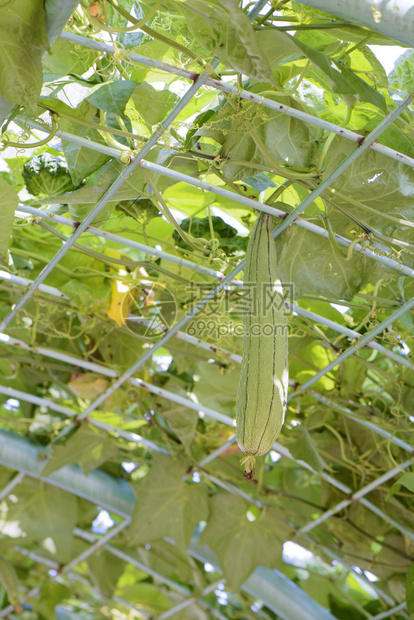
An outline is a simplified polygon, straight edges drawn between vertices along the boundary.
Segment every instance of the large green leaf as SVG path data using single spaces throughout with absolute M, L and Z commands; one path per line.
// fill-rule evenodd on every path
M 13 564 L 3 557 L 0 557 L 0 582 L 5 589 L 6 589 L 9 600 L 15 608 L 19 606 L 19 582 L 17 574 Z
M 13 0 L 13 2 L 5 4 L 1 9 L 0 32 L 0 95 L 14 103 L 26 106 L 32 110 L 40 94 L 42 82 L 41 52 L 48 48 L 43 0 L 32 0 L 29 4 L 24 0 Z
M 177 96 L 168 90 L 158 90 L 146 82 L 142 82 L 141 84 L 137 85 L 132 94 L 131 100 L 136 111 L 145 122 L 150 126 L 160 123 L 168 114 L 178 100 Z
M 117 585 L 118 580 L 125 568 L 125 562 L 107 551 L 103 549 L 99 549 L 89 557 L 87 561 L 88 567 L 94 581 L 105 598 L 111 598 Z
M 258 565 L 274 568 L 280 565 L 282 545 L 277 523 L 280 518 L 280 513 L 278 509 L 270 507 L 265 508 L 253 522 L 249 520 L 247 515 L 248 505 L 244 500 L 234 496 L 219 494 L 210 500 L 211 516 L 200 539 L 200 545 L 207 545 L 217 554 L 228 588 L 233 591 L 237 590 Z
M 282 282 L 294 287 L 294 296 L 300 297 L 305 294 L 324 296 L 330 298 L 349 300 L 369 282 L 375 281 L 380 277 L 385 275 L 383 268 L 375 261 L 353 251 L 351 260 L 347 261 L 335 248 L 330 238 L 317 237 L 305 229 L 293 225 L 279 237 L 277 245 L 279 259 L 278 261 Z M 335 228 L 335 232 L 349 238 L 348 233 L 352 227 L 345 220 L 343 228 Z M 397 277 L 399 273 L 389 270 L 386 275 Z
M 0 177 L 0 193 L 1 197 L 0 218 L 0 254 L 4 254 L 8 249 L 13 226 L 14 216 L 15 210 L 18 205 L 18 196 L 12 186 L 7 183 L 4 179 Z
M 136 88 L 136 83 L 128 80 L 117 80 L 104 83 L 103 85 L 95 87 L 92 92 L 87 98 L 90 103 L 98 108 L 103 110 L 106 112 L 116 114 L 122 117 L 124 114 L 125 108 L 128 101 Z
M 131 542 L 135 544 L 144 544 L 161 539 L 166 536 L 172 538 L 180 550 L 186 550 L 195 527 L 199 521 L 206 519 L 208 511 L 205 489 L 194 484 L 183 483 L 182 479 L 188 468 L 186 464 L 163 455 L 158 455 L 154 460 L 150 473 L 137 493 L 137 501 L 131 524 Z
M 75 50 L 72 44 L 64 40 L 58 39 L 51 48 L 49 53 L 43 59 L 43 69 L 48 73 L 66 75 L 70 73 L 80 75 L 86 72 L 97 57 L 97 53 L 87 48 L 81 50 Z
M 382 111 L 386 112 L 387 108 L 384 96 L 363 80 L 342 61 L 338 61 L 324 53 L 306 44 L 301 37 L 295 37 L 294 40 L 296 44 L 316 67 L 325 74 L 335 93 L 346 95 L 355 95 L 359 100 L 368 102 L 373 104 Z
M 58 561 L 65 562 L 72 556 L 73 530 L 76 523 L 77 506 L 75 496 L 49 485 L 24 482 L 15 489 L 13 496 L 16 500 L 8 504 L 7 520 L 11 522 L 16 521 L 22 533 L 30 539 L 41 541 L 52 539 L 53 543 L 47 545 L 48 551 L 56 554 Z
M 239 72 L 256 79 L 273 82 L 273 75 L 267 58 L 257 41 L 249 19 L 245 13 L 239 8 L 237 0 L 217 0 L 208 4 L 199 0 L 192 1 L 181 6 L 181 9 L 188 19 L 188 26 L 196 38 L 213 56 L 217 56 L 225 64 Z
M 402 97 L 405 97 L 414 90 L 414 86 L 413 70 L 414 68 L 414 50 L 407 50 L 395 61 L 393 70 L 389 76 L 389 89 Z

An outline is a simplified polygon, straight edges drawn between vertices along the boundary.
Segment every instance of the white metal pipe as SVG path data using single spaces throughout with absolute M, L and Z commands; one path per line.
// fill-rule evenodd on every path
M 219 271 L 208 268 L 183 258 L 168 253 L 139 242 L 131 240 L 95 227 L 89 226 L 85 231 L 99 237 L 104 238 L 124 246 L 138 250 L 154 257 L 159 258 L 188 269 L 214 278 L 219 280 L 224 278 L 225 274 Z M 19 205 L 16 211 L 17 214 L 22 213 L 31 214 L 37 218 L 39 217 L 71 228 L 75 230 L 79 222 L 26 205 Z M 241 282 L 236 280 L 233 284 L 240 286 Z
M 27 287 L 31 285 L 33 281 L 2 270 L 0 270 L 0 279 L 11 282 L 11 283 Z M 39 287 L 39 291 L 61 298 L 69 300 L 69 297 L 67 295 L 55 287 L 50 286 L 41 284 Z

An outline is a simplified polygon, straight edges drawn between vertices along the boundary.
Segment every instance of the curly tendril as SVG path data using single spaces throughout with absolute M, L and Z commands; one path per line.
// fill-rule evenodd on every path
M 19 142 L 10 141 L 4 134 L 0 139 L 1 144 L 0 151 L 2 151 L 9 147 L 14 147 L 20 150 L 23 150 L 35 148 L 42 146 L 50 142 L 55 136 L 59 128 L 56 114 L 50 113 L 52 126 L 50 134 L 44 139 L 40 141 L 32 143 L 27 144 L 23 144 Z M 28 134 L 23 133 L 22 136 L 26 139 L 28 138 Z

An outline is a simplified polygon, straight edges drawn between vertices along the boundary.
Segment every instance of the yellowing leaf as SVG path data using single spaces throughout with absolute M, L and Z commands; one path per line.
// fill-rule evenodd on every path
M 128 286 L 119 280 L 115 280 L 112 285 L 111 298 L 109 310 L 107 311 L 107 315 L 112 319 L 120 326 L 125 325 L 126 320 L 129 315 L 133 299 L 133 297 Z
M 92 373 L 86 373 L 81 375 L 80 375 L 68 383 L 68 385 L 76 395 L 83 399 L 90 400 L 100 395 L 106 388 L 108 384 L 107 380 L 99 376 Z

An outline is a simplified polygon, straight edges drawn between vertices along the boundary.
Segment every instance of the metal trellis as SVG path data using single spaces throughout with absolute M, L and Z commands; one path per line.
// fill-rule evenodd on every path
M 138 435 L 105 423 L 93 417 L 93 413 L 111 395 L 127 381 L 134 386 L 211 417 L 232 428 L 236 423 L 231 417 L 134 376 L 138 369 L 172 338 L 177 337 L 201 348 L 213 350 L 211 345 L 188 335 L 182 329 L 215 295 L 229 285 L 240 287 L 243 282 L 235 277 L 243 270 L 245 261 L 241 261 L 230 273 L 226 274 L 91 226 L 97 215 L 114 196 L 125 180 L 138 167 L 162 175 L 223 197 L 256 210 L 271 213 L 282 220 L 275 232 L 275 238 L 292 223 L 325 238 L 329 235 L 326 230 L 298 217 L 329 185 L 364 152 L 371 149 L 406 165 L 414 168 L 414 159 L 378 143 L 376 139 L 411 104 L 411 96 L 407 97 L 365 138 L 353 132 L 266 98 L 212 78 L 210 72 L 200 75 L 131 53 L 124 56 L 132 61 L 180 76 L 193 82 L 179 102 L 146 142 L 81 223 L 28 206 L 20 205 L 17 211 L 71 227 L 74 232 L 34 281 L 0 270 L 0 280 L 28 289 L 0 324 L 0 343 L 24 349 L 107 377 L 114 382 L 82 412 L 13 388 L 0 386 L 0 393 L 53 410 L 80 421 L 85 420 L 97 427 L 151 450 L 167 451 Z M 11 322 L 36 291 L 67 300 L 67 296 L 59 289 L 44 284 L 44 280 L 84 233 L 99 236 L 218 280 L 218 284 L 132 365 L 120 375 L 113 369 L 44 347 L 34 347 L 5 333 Z M 355 150 L 309 194 L 291 214 L 143 159 L 203 84 L 324 129 L 357 143 Z M 75 467 L 66 467 L 44 478 L 40 475 L 43 464 L 38 457 L 40 451 L 27 441 L 0 430 L 0 463 L 19 472 L 0 492 L 1 501 L 27 476 L 43 479 L 50 484 L 76 494 L 118 514 L 124 520 L 100 538 L 76 528 L 75 535 L 90 543 L 89 548 L 65 565 L 60 572 L 68 572 L 101 547 L 164 583 L 185 598 L 158 618 L 167 618 L 196 602 L 203 603 L 202 599 L 218 586 L 217 581 L 195 597 L 188 589 L 161 575 L 132 556 L 108 543 L 130 524 L 134 497 L 132 491 L 124 481 L 112 481 L 102 472 L 93 472 L 89 480 Z M 376 337 L 406 312 L 414 307 L 413 298 L 391 312 L 389 316 L 362 336 L 357 332 L 287 302 L 287 307 L 296 314 L 321 324 L 357 341 L 288 396 L 290 400 L 299 396 L 308 396 L 334 409 L 377 434 L 404 451 L 413 454 L 414 447 L 379 426 L 360 417 L 352 411 L 308 389 L 337 366 L 366 346 L 412 370 L 413 364 L 407 358 L 375 342 Z M 410 458 L 356 491 L 325 472 L 318 472 L 305 462 L 292 457 L 288 449 L 276 442 L 273 449 L 344 493 L 347 497 L 298 530 L 297 535 L 304 535 L 357 500 L 414 542 L 414 532 L 364 497 L 414 463 L 414 458 Z M 295 617 L 304 620 L 315 618 L 333 620 L 332 616 L 303 593 L 292 592 L 292 582 L 286 582 L 282 575 L 258 568 L 243 586 L 247 592 L 265 601 L 268 606 L 283 617 L 296 595 L 301 608 Z M 259 506 L 260 502 L 237 487 L 206 472 L 204 468 L 235 442 L 233 434 L 217 449 L 197 464 L 196 468 L 214 484 Z M 338 243 L 346 248 L 353 244 L 354 251 L 410 277 L 414 277 L 414 269 L 335 234 Z M 78 145 L 96 150 L 119 159 L 121 151 L 86 140 L 60 130 L 57 135 Z M 109 54 L 116 53 L 113 46 L 64 32 L 61 39 Z M 384 598 L 385 603 L 394 606 L 371 618 L 380 620 L 405 609 L 405 602 L 396 606 L 393 600 Z M 201 548 L 192 544 L 189 553 L 201 561 L 208 561 Z M 266 4 L 266 0 L 260 0 L 249 13 L 252 20 Z M 281 594 L 286 589 L 290 594 L 275 600 L 271 593 L 272 586 Z M 32 558 L 51 567 L 56 565 L 32 552 Z M 42 132 L 46 129 L 31 120 L 25 120 L 26 125 Z M 0 618 L 10 614 L 13 608 L 5 608 L 0 614 Z M 230 360 L 241 362 L 240 355 L 230 354 Z M 315 1 L 304 3 L 315 6 L 328 4 Z M 211 69 L 218 67 L 218 61 L 213 61 Z M 364 0 L 364 11 L 369 4 Z

